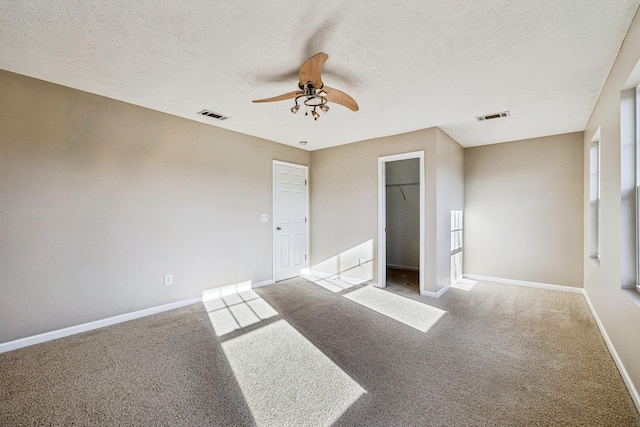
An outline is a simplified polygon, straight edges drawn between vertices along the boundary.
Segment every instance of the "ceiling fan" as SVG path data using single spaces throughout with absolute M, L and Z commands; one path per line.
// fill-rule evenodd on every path
M 295 105 L 290 109 L 293 114 L 297 113 L 301 105 L 299 101 L 308 108 L 305 115 L 309 115 L 309 109 L 311 109 L 311 114 L 316 121 L 320 116 L 316 109 L 319 109 L 326 113 L 329 109 L 328 102 L 331 102 L 342 105 L 354 111 L 359 111 L 358 105 L 352 97 L 336 89 L 325 86 L 321 78 L 321 72 L 323 65 L 328 58 L 328 54 L 321 52 L 306 60 L 299 69 L 299 90 L 283 94 L 275 97 L 263 99 L 254 100 L 255 103 L 280 101 L 295 98 Z

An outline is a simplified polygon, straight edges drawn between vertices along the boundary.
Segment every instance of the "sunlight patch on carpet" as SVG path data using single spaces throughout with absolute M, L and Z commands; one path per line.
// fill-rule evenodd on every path
M 353 292 L 347 293 L 344 297 L 363 306 L 368 308 L 423 332 L 427 332 L 446 312 L 446 311 L 394 294 L 372 286 L 367 286 Z
M 451 286 L 451 287 L 469 292 L 478 282 L 473 280 L 467 279 L 461 279 L 456 283 L 452 285 Z
M 354 286 L 354 285 L 346 282 L 337 277 L 333 277 L 321 278 L 314 275 L 304 275 L 303 278 L 312 282 L 332 292 L 337 293 L 350 288 Z
M 222 347 L 253 416 L 258 426 L 323 426 L 333 424 L 366 391 L 285 320 L 280 320 L 224 342 Z
M 217 336 L 222 336 L 257 323 L 261 321 L 278 315 L 278 312 L 274 309 L 255 292 L 251 288 L 251 282 L 242 282 L 237 284 L 211 289 L 203 292 L 203 304 L 207 312 L 211 323 Z

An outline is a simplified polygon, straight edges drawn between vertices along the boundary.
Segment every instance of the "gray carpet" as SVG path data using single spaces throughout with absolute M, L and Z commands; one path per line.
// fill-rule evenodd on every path
M 453 288 L 439 300 L 423 297 L 407 288 L 390 286 L 394 302 L 384 315 L 374 309 L 381 299 L 368 299 L 369 308 L 362 305 L 360 285 L 335 293 L 303 279 L 294 279 L 256 290 L 260 298 L 278 313 L 217 337 L 204 304 L 195 305 L 7 353 L 0 354 L 0 425 L 186 425 L 286 425 L 297 405 L 311 405 L 307 422 L 296 421 L 298 425 L 425 426 L 544 426 L 555 425 L 640 426 L 640 418 L 581 295 L 481 282 L 468 291 Z M 426 333 L 390 317 L 402 302 L 398 295 L 409 300 L 407 314 L 416 313 L 415 301 L 428 305 L 425 309 L 440 313 Z M 302 392 L 318 393 L 318 399 L 303 398 Z

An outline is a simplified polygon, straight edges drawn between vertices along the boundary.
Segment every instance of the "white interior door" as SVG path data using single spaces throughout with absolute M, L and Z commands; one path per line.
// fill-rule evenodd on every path
M 307 167 L 279 162 L 274 162 L 274 272 L 274 280 L 278 281 L 302 275 L 302 270 L 306 268 L 307 248 L 307 210 L 308 201 L 307 184 Z

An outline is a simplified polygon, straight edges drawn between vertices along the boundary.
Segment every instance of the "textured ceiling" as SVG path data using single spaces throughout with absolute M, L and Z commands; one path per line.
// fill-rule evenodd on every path
M 4 0 L 0 1 L 0 68 L 10 71 L 297 147 L 300 140 L 309 141 L 305 149 L 311 150 L 435 126 L 439 126 L 465 147 L 583 130 L 623 40 L 640 0 L 486 0 L 326 1 L 318 2 L 274 0 L 268 2 L 229 0 L 150 1 Z M 348 92 L 361 106 L 357 113 L 336 104 L 316 122 L 309 116 L 290 114 L 291 101 L 255 105 L 250 101 L 297 90 L 297 70 L 304 60 L 321 50 L 330 54 L 322 75 L 326 85 Z M 509 110 L 511 117 L 478 123 L 474 116 Z M 205 108 L 231 117 L 222 122 L 195 114 Z

